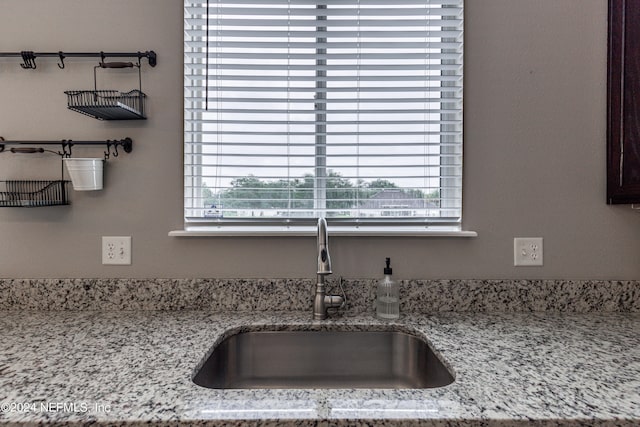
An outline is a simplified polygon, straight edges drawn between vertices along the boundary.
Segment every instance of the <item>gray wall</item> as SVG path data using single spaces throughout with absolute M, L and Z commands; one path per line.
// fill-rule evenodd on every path
M 466 0 L 464 228 L 479 232 L 474 239 L 341 237 L 331 239 L 334 273 L 348 277 L 376 277 L 381 273 L 383 257 L 391 256 L 398 278 L 567 278 L 640 279 L 640 215 L 626 206 L 605 205 L 606 64 L 606 0 Z M 92 139 L 133 137 L 134 152 L 109 161 L 104 192 L 72 193 L 72 206 L 30 209 L 0 208 L 0 278 L 133 277 L 313 277 L 315 265 L 315 238 L 170 238 L 166 233 L 182 227 L 182 1 L 176 0 L 1 0 L 0 5 L 0 51 L 82 51 L 155 50 L 160 57 L 157 68 L 144 67 L 143 86 L 150 99 L 147 122 L 100 122 L 67 110 L 63 90 L 92 88 L 92 61 L 68 60 L 66 70 L 58 70 L 55 59 L 39 59 L 37 71 L 22 71 L 18 59 L 0 60 L 0 134 L 7 139 Z M 61 165 L 56 157 L 15 155 L 0 153 L 0 179 L 58 177 Z M 131 235 L 133 239 L 133 266 L 101 266 L 100 237 L 104 235 Z M 544 237 L 545 267 L 513 268 L 513 240 L 513 236 Z M 134 88 L 136 75 L 111 73 L 100 81 L 114 88 Z M 101 151 L 76 149 L 75 155 L 97 155 Z

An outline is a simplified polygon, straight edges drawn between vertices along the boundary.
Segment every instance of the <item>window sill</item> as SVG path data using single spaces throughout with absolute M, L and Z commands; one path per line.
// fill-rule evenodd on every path
M 182 230 L 169 231 L 168 235 L 172 237 L 197 237 L 264 236 L 316 236 L 317 230 L 315 226 L 189 226 Z M 454 227 L 387 226 L 388 227 L 372 226 L 328 226 L 329 236 L 363 236 L 418 237 L 447 237 L 466 238 L 477 237 L 477 231 L 464 231 Z

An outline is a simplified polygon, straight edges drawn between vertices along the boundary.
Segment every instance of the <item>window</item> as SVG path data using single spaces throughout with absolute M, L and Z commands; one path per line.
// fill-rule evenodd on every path
M 459 227 L 461 218 L 462 136 L 463 0 L 208 0 L 185 0 L 185 224 L 297 224 L 323 215 L 332 223 L 412 224 Z

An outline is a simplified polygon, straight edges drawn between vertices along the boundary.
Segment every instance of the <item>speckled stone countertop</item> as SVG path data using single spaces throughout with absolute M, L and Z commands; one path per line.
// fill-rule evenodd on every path
M 21 425 L 44 423 L 110 425 L 269 425 L 412 425 L 445 427 L 580 426 L 640 426 L 640 313 L 552 313 L 546 312 L 409 314 L 392 323 L 379 322 L 366 313 L 318 322 L 310 321 L 310 312 L 238 312 L 216 313 L 201 311 L 6 311 L 0 313 L 0 424 Z M 455 383 L 443 388 L 414 390 L 351 389 L 341 390 L 212 390 L 192 384 L 193 371 L 213 346 L 232 330 L 287 329 L 391 329 L 407 331 L 424 337 L 455 373 Z
M 0 278 L 0 311 L 45 310 L 198 310 L 221 312 L 244 311 L 303 311 L 312 308 L 316 279 L 5 279 Z M 440 312 L 497 312 L 528 311 L 595 312 L 640 312 L 640 281 L 594 280 L 483 280 L 466 279 L 462 280 L 399 280 L 401 311 L 425 314 Z M 375 307 L 376 279 L 344 279 L 343 288 L 347 297 L 346 312 L 351 313 L 367 312 Z M 328 279 L 328 293 L 341 294 L 337 276 Z

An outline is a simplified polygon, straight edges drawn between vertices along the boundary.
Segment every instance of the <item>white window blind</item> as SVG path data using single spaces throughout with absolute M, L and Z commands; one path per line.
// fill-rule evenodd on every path
M 185 0 L 185 217 L 187 222 L 246 223 L 293 221 L 323 216 L 333 220 L 384 223 L 459 224 L 461 218 L 462 138 L 463 0 L 212 0 L 206 1 Z

